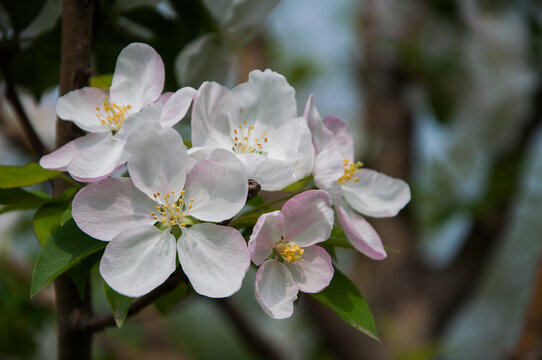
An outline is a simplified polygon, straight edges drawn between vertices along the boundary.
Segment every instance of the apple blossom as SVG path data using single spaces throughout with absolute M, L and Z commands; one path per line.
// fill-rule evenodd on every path
M 164 66 L 160 57 L 152 47 L 141 43 L 132 43 L 122 50 L 119 55 L 113 76 L 111 88 L 107 91 L 102 89 L 87 87 L 69 92 L 58 100 L 56 109 L 59 118 L 74 122 L 78 127 L 90 133 L 66 144 L 54 152 L 41 158 L 40 163 L 44 168 L 66 171 L 75 179 L 87 182 L 98 181 L 110 175 L 119 167 L 126 162 L 127 154 L 124 148 L 127 139 L 137 123 L 132 120 L 137 113 L 148 108 L 152 104 L 161 115 L 157 120 L 163 126 L 171 126 L 184 117 L 196 91 L 191 88 L 184 88 L 171 95 L 160 97 L 164 82 Z
M 331 195 L 339 220 L 347 237 L 355 249 L 373 259 L 380 260 L 386 258 L 386 252 L 379 236 L 372 227 L 359 213 L 374 217 L 393 217 L 410 201 L 410 190 L 408 184 L 401 180 L 393 178 L 370 169 L 362 168 L 362 162 L 354 162 L 354 151 L 353 140 L 344 121 L 338 117 L 330 116 L 322 119 L 315 107 L 312 94 L 306 104 L 304 115 L 311 130 L 313 142 L 316 153 L 314 168 L 313 172 L 315 184 L 318 188 L 325 190 Z
M 298 291 L 309 293 L 316 293 L 328 286 L 333 276 L 334 271 L 329 254 L 322 248 L 313 244 L 324 241 L 329 238 L 333 225 L 333 213 L 330 196 L 323 190 L 310 190 L 297 195 L 288 200 L 281 209 L 261 216 L 254 227 L 248 246 L 252 261 L 259 266 L 256 276 L 255 287 L 256 298 L 262 308 L 269 316 L 279 319 L 290 317 L 293 312 L 293 303 L 297 296 Z
M 211 153 L 209 158 L 199 161 L 188 171 L 188 155 L 180 135 L 172 128 L 161 128 L 153 124 L 146 124 L 139 127 L 128 140 L 126 148 L 128 155 L 128 168 L 131 178 L 110 178 L 83 188 L 76 196 L 73 203 L 73 217 L 79 227 L 88 234 L 100 240 L 109 241 L 100 264 L 100 272 L 105 281 L 119 293 L 134 297 L 144 295 L 163 283 L 176 268 L 176 251 L 184 272 L 198 293 L 211 297 L 223 297 L 231 295 L 239 289 L 250 263 L 249 253 L 242 235 L 235 229 L 210 223 L 198 223 L 197 219 L 204 221 L 220 221 L 231 218 L 244 206 L 247 194 L 246 172 L 242 163 L 229 152 L 219 149 Z M 171 231 L 178 226 L 182 230 L 177 243 Z
M 263 71 L 255 70 L 250 73 L 248 82 L 239 85 L 230 91 L 217 83 L 205 82 L 198 91 L 198 96 L 193 107 L 192 124 L 192 143 L 194 147 L 188 151 L 190 156 L 196 159 L 204 158 L 209 152 L 216 148 L 222 148 L 234 153 L 246 166 L 248 177 L 257 181 L 264 190 L 278 190 L 310 174 L 314 160 L 314 153 L 309 128 L 302 117 L 297 117 L 297 108 L 294 89 L 289 85 L 283 76 L 270 70 Z

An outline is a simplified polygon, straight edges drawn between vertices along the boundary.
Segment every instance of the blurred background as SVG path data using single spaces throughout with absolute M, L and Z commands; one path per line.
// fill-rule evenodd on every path
M 311 92 L 321 115 L 337 115 L 347 121 L 355 139 L 359 159 L 368 167 L 408 181 L 412 190 L 412 202 L 394 219 L 369 219 L 391 250 L 387 259 L 378 263 L 344 248 L 336 251 L 336 265 L 354 281 L 372 308 L 382 344 L 349 327 L 329 309 L 302 295 L 290 320 L 272 320 L 261 311 L 253 296 L 254 273 L 251 269 L 240 292 L 233 297 L 233 304 L 256 332 L 291 359 L 542 359 L 542 268 L 539 264 L 542 244 L 542 6 L 535 0 L 500 1 L 438 0 L 189 0 L 98 0 L 94 14 L 93 75 L 112 74 L 119 50 L 135 40 L 151 44 L 166 64 L 166 91 L 189 85 L 197 88 L 204 80 L 214 80 L 232 86 L 247 79 L 250 70 L 270 68 L 284 75 L 296 90 L 300 115 Z M 0 164 L 21 165 L 36 159 L 20 125 L 11 94 L 16 93 L 36 133 L 49 150 L 53 150 L 55 113 L 59 74 L 61 0 L 1 1 L 0 6 Z M 95 336 L 95 359 L 262 359 L 231 323 L 226 307 L 180 288 L 171 296 L 126 322 L 122 329 L 112 328 Z M 0 209 L 0 359 L 56 359 L 54 296 L 50 287 L 30 300 L 29 289 L 33 264 L 40 249 L 32 230 L 32 211 L 14 211 L 6 206 Z M 110 312 L 98 281 L 93 281 L 95 312 Z M 187 126 L 178 128 L 187 139 Z

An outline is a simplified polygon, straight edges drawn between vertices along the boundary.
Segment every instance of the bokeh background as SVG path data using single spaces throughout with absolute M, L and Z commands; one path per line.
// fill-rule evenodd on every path
M 212 79 L 231 86 L 246 80 L 250 70 L 270 68 L 284 75 L 296 90 L 300 114 L 310 93 L 322 115 L 337 115 L 347 121 L 356 141 L 358 158 L 370 167 L 410 183 L 413 200 L 395 219 L 370 220 L 390 249 L 388 259 L 377 262 L 346 249 L 336 249 L 337 265 L 356 283 L 373 310 L 382 344 L 345 325 L 332 311 L 302 295 L 291 320 L 270 320 L 254 300 L 252 270 L 232 302 L 254 329 L 291 359 L 542 359 L 542 301 L 542 269 L 539 265 L 542 243 L 542 4 L 534 0 L 501 1 L 439 0 L 137 0 L 104 0 L 96 2 L 93 39 L 93 74 L 111 74 L 119 51 L 133 40 L 151 44 L 166 64 L 166 91 Z M 39 137 L 52 151 L 60 55 L 60 30 L 61 0 L 0 1 L 0 60 L 2 81 L 0 103 L 0 164 L 18 165 L 35 160 L 7 95 L 13 85 Z M 186 296 L 186 288 L 181 288 L 169 298 L 128 320 L 121 329 L 113 328 L 95 336 L 95 359 L 257 359 L 262 357 L 253 351 L 231 322 L 223 306 L 197 295 Z M 0 207 L 0 359 L 56 359 L 54 296 L 50 287 L 30 300 L 29 291 L 32 267 L 40 248 L 32 232 L 32 211 L 14 211 Z M 98 281 L 93 281 L 95 312 L 110 312 Z M 186 125 L 178 129 L 188 138 Z

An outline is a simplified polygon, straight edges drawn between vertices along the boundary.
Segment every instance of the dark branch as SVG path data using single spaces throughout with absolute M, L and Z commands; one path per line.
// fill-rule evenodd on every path
M 0 70 L 6 87 L 5 92 L 6 99 L 9 101 L 12 106 L 23 129 L 25 135 L 31 147 L 32 151 L 38 158 L 44 155 L 48 152 L 47 150 L 37 135 L 29 120 L 16 91 L 13 81 L 11 78 L 9 70 L 8 62 L 12 57 L 8 55 L 4 54 L 0 58 Z
M 127 314 L 127 318 L 136 314 L 162 296 L 172 291 L 182 282 L 188 281 L 183 271 L 172 275 L 161 285 L 146 295 L 134 301 L 131 305 Z M 93 332 L 103 331 L 105 328 L 112 327 L 116 325 L 113 315 L 95 315 L 89 319 L 82 319 L 80 326 L 83 329 Z
M 228 299 L 218 299 L 214 302 L 230 320 L 239 333 L 242 335 L 244 340 L 257 355 L 257 359 L 278 360 L 287 358 L 279 351 L 279 347 L 268 342 L 260 333 L 257 328 L 253 327 L 248 320 L 244 317 L 242 312 Z

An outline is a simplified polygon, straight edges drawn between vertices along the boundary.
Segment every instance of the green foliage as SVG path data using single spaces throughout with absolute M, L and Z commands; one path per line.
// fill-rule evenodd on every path
M 13 210 L 28 209 L 33 209 L 38 208 L 44 204 L 52 200 L 48 197 L 40 193 L 33 193 L 17 188 L 13 189 L 0 189 L 0 205 L 7 205 L 0 209 L 0 214 L 9 211 Z
M 76 286 L 80 297 L 83 299 L 85 298 L 85 289 L 88 276 L 89 272 L 93 267 L 101 258 L 103 254 L 103 249 L 85 258 L 80 262 L 76 264 L 65 272 L 70 277 Z
M 4 189 L 22 187 L 28 186 L 40 183 L 53 178 L 57 177 L 62 173 L 59 171 L 55 171 L 44 169 L 37 163 L 31 162 L 23 166 L 14 166 L 0 165 L 0 188 Z
M 31 297 L 44 288 L 57 277 L 84 259 L 102 249 L 106 246 L 106 243 L 92 238 L 81 231 L 72 219 L 64 225 L 53 229 L 49 237 L 46 241 L 39 255 L 34 268 L 31 287 Z
M 34 231 L 39 242 L 43 246 L 46 242 L 50 235 L 56 228 L 60 226 L 61 219 L 67 208 L 68 204 L 60 202 L 58 203 L 48 203 L 39 208 L 34 215 L 33 219 L 33 223 Z
M 122 295 L 113 290 L 104 280 L 103 284 L 103 288 L 105 296 L 111 308 L 116 325 L 120 328 L 123 324 L 127 316 L 130 305 L 133 300 L 133 298 Z
M 94 76 L 89 79 L 89 84 L 91 87 L 105 89 L 109 89 L 111 86 L 112 82 L 113 74 L 105 74 L 107 75 Z
M 298 192 L 302 190 L 306 190 L 311 188 L 315 185 L 314 184 L 312 176 L 308 176 L 282 189 L 281 192 Z
M 376 331 L 373 316 L 367 303 L 356 286 L 343 274 L 339 270 L 335 269 L 335 274 L 329 286 L 320 293 L 311 295 L 316 299 L 333 310 L 347 323 L 356 329 L 362 332 L 375 340 L 380 341 Z

